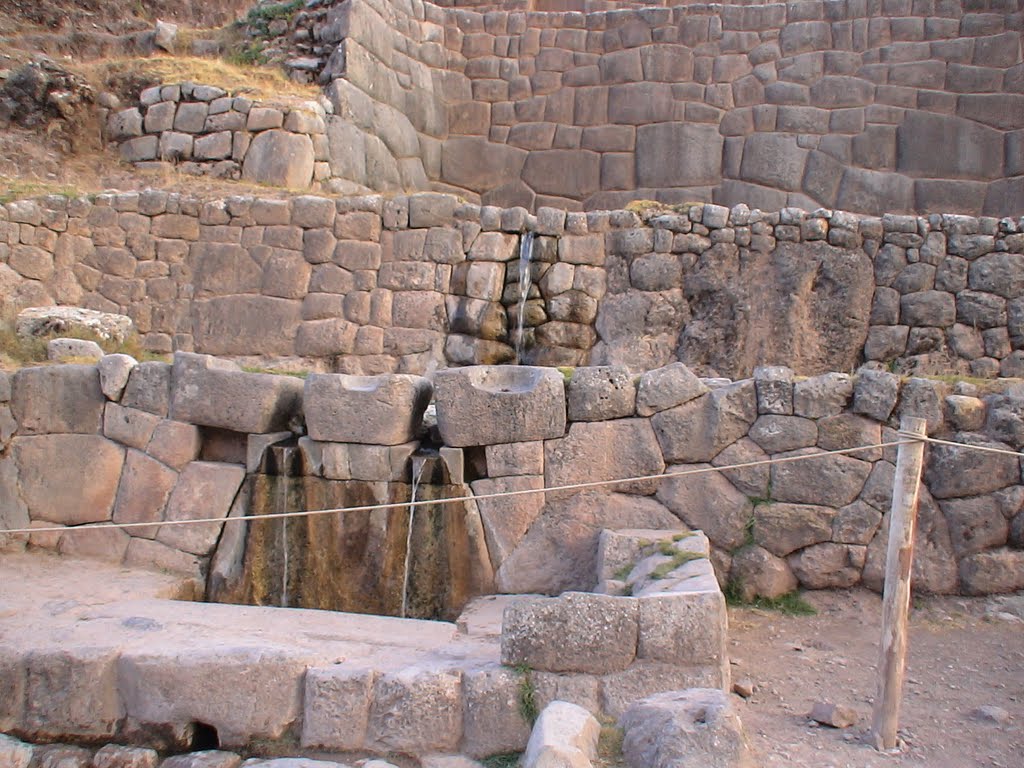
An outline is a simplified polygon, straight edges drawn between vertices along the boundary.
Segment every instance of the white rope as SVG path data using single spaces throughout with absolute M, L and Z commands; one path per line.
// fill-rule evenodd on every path
M 494 492 L 486 494 L 458 496 L 444 499 L 389 503 L 342 508 L 333 508 L 230 517 L 204 518 L 168 521 L 121 523 L 104 522 L 68 527 L 48 527 L 9 529 L 0 529 L 0 534 L 25 534 L 105 529 L 124 529 L 236 522 L 255 520 L 268 520 L 315 516 L 338 513 L 394 509 L 407 509 L 424 506 L 512 497 L 543 493 L 572 491 L 614 486 L 645 481 L 667 479 L 714 472 L 725 472 L 861 452 L 874 449 L 893 447 L 912 442 L 917 438 L 904 434 L 905 439 L 809 454 L 773 458 L 722 466 L 693 467 L 683 470 L 609 480 L 591 481 L 557 486 Z
M 930 437 L 916 436 L 915 438 L 927 443 L 931 443 L 950 446 L 974 449 L 979 451 L 1011 456 L 1020 458 L 1024 457 L 1024 453 L 1008 449 L 982 445 L 977 445 L 948 440 Z M 909 438 L 913 436 L 910 433 L 899 431 L 897 434 L 901 437 Z

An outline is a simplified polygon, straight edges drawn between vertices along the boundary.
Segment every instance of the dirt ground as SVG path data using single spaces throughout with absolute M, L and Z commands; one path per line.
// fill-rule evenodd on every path
M 806 598 L 818 611 L 816 616 L 796 617 L 752 608 L 730 608 L 730 648 L 733 682 L 749 678 L 756 690 L 748 700 L 733 697 L 760 766 L 800 768 L 870 768 L 896 766 L 926 766 L 930 768 L 967 768 L 971 766 L 1024 767 L 1024 621 L 1009 610 L 1024 614 L 1024 594 L 1011 598 L 1006 606 L 997 599 L 948 597 L 916 598 L 912 612 L 907 677 L 900 722 L 903 745 L 898 753 L 884 755 L 865 743 L 876 685 L 881 608 L 881 597 L 864 589 L 844 592 L 808 592 Z M 860 717 L 856 726 L 842 730 L 816 725 L 807 716 L 816 701 L 828 701 L 854 708 Z M 995 722 L 977 714 L 978 708 L 997 706 L 1009 715 L 1005 722 Z

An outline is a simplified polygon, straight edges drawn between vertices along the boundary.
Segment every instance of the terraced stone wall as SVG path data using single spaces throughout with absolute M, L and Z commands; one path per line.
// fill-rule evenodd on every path
M 866 359 L 903 372 L 968 374 L 979 377 L 1022 376 L 1024 365 L 1024 226 L 1021 220 L 950 215 L 865 217 L 831 210 L 765 212 L 711 205 L 589 212 L 477 206 L 440 193 L 398 196 L 197 199 L 155 190 L 72 199 L 57 196 L 0 206 L 0 285 L 6 310 L 62 303 L 128 315 L 151 352 L 192 351 L 347 373 L 425 372 L 450 366 L 514 361 L 519 340 L 524 361 L 544 365 L 624 364 L 639 372 L 681 360 L 705 375 L 748 376 L 757 365 L 784 364 L 803 374 L 853 370 Z M 520 260 L 525 239 L 532 242 L 525 304 L 521 301 Z
M 368 135 L 380 135 L 396 158 L 422 159 L 421 186 L 410 187 L 411 174 L 401 176 L 407 188 L 457 189 L 488 205 L 585 209 L 616 208 L 643 197 L 671 203 L 700 201 L 765 208 L 825 206 L 869 214 L 949 212 L 998 216 L 1023 213 L 1024 64 L 1021 57 L 1021 0 L 849 0 L 759 4 L 667 4 L 644 6 L 549 2 L 525 10 L 517 4 L 443 8 L 428 3 L 349 0 L 298 18 L 300 51 L 284 61 L 296 74 L 324 82 L 339 115 L 355 104 L 359 115 L 347 119 Z M 292 45 L 283 36 L 274 45 Z

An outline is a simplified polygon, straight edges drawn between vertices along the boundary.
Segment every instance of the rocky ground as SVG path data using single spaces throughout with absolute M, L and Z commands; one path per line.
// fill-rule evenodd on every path
M 1024 595 L 1008 598 L 917 598 L 912 615 L 908 672 L 901 720 L 902 750 L 893 754 L 880 754 L 862 740 L 870 722 L 880 631 L 881 598 L 866 590 L 810 592 L 806 596 L 819 612 L 815 616 L 797 617 L 743 607 L 730 610 L 730 650 L 733 660 L 733 682 L 753 681 L 754 693 L 746 702 L 734 697 L 750 741 L 763 768 L 878 768 L 884 766 L 926 766 L 930 768 L 966 768 L 970 766 L 1019 767 L 1024 753 L 1024 620 Z M 845 730 L 818 726 L 807 715 L 818 700 L 851 706 L 859 716 L 857 724 Z

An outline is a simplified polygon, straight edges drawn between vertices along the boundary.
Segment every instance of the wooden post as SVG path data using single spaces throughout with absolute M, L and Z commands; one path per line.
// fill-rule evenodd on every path
M 880 750 L 891 750 L 897 746 L 897 731 L 905 668 L 908 615 L 911 591 L 911 576 L 920 480 L 923 462 L 924 441 L 915 440 L 899 446 L 891 506 L 883 601 L 882 630 L 877 694 L 874 701 L 872 735 L 875 747 Z M 920 418 L 904 417 L 901 421 L 901 431 L 919 437 L 926 437 L 926 421 Z

